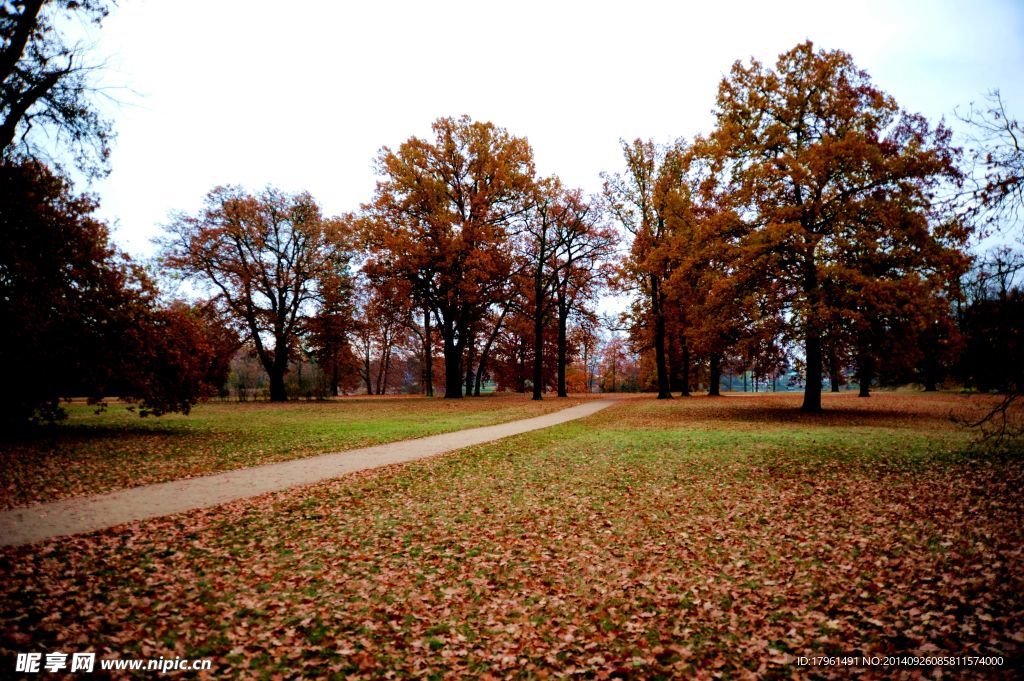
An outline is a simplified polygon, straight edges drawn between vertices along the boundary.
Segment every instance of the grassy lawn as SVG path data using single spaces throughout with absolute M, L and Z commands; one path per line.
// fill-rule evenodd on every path
M 826 416 L 802 416 L 794 411 L 798 396 L 741 397 L 626 401 L 587 419 L 424 461 L 361 473 L 314 486 L 79 537 L 0 551 L 0 648 L 5 666 L 14 651 L 95 650 L 102 656 L 212 657 L 216 676 L 378 678 L 390 671 L 397 677 L 621 678 L 850 676 L 852 669 L 799 667 L 800 655 L 1000 655 L 1002 668 L 945 670 L 959 676 L 1011 679 L 1024 660 L 1024 458 L 965 456 L 968 437 L 947 420 L 959 397 L 922 395 L 826 396 Z M 861 671 L 884 679 L 934 671 L 887 667 Z
M 159 482 L 399 440 L 500 423 L 535 416 L 579 403 L 580 399 L 547 399 L 538 403 L 517 394 L 450 401 L 422 398 L 346 398 L 329 402 L 257 403 L 211 403 L 198 405 L 190 415 L 171 414 L 158 418 L 141 418 L 117 402 L 101 413 L 84 404 L 71 404 L 67 421 L 26 438 L 0 440 L 0 509 Z

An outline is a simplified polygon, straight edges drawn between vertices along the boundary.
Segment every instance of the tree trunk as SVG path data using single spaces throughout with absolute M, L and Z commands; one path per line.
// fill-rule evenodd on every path
M 585 376 L 585 391 L 587 394 L 591 393 L 592 389 L 590 368 L 589 359 L 589 343 L 585 342 L 583 346 L 583 360 Z
M 473 395 L 478 398 L 481 394 L 482 380 L 486 367 L 487 357 L 483 352 L 476 372 Z
M 473 367 L 475 344 L 475 339 L 472 331 L 470 331 L 468 339 L 466 343 L 465 376 L 465 396 L 472 396 L 473 392 L 473 378 L 474 376 Z
M 490 351 L 494 341 L 499 333 L 508 310 L 511 303 L 509 302 L 503 307 L 502 312 L 491 331 L 486 341 L 482 350 L 475 378 L 474 396 L 480 397 L 481 385 Z
M 661 296 L 660 283 L 656 275 L 651 275 L 651 302 L 655 325 L 654 336 L 654 344 L 656 364 L 658 394 L 656 399 L 671 399 L 665 344 L 666 332 Z
M 677 344 L 675 334 L 668 330 L 666 332 L 666 359 L 668 367 L 669 381 L 669 391 L 683 393 L 683 381 L 681 377 L 682 365 L 682 357 L 681 344 Z
M 432 345 L 432 332 L 430 318 L 430 308 L 424 305 L 424 379 L 425 395 L 428 397 L 434 397 L 433 384 Z
M 822 349 L 820 332 L 817 319 L 809 317 L 805 320 L 805 345 L 806 375 L 804 397 L 801 411 L 815 413 L 822 411 L 821 401 L 822 387 Z M 806 257 L 804 277 L 804 293 L 808 300 L 808 308 L 812 314 L 819 297 L 817 269 L 812 246 Z
M 373 395 L 371 371 L 371 356 L 368 342 L 364 357 L 364 378 L 366 385 L 366 395 Z
M 874 363 L 870 353 L 866 348 L 862 347 L 858 353 L 858 365 L 859 397 L 870 397 L 870 386 L 874 376 Z
M 687 340 L 684 338 L 682 342 L 682 353 L 681 380 L 681 396 L 690 396 L 690 368 L 691 358 Z
M 821 411 L 822 379 L 821 373 L 822 361 L 822 352 L 820 338 L 816 330 L 809 327 L 806 336 L 805 344 L 806 364 L 806 379 L 803 403 L 801 407 L 802 411 L 815 413 Z
M 287 401 L 287 397 L 284 379 L 287 368 L 287 362 L 281 362 L 276 356 L 268 372 L 270 383 L 270 402 L 282 402 Z
M 528 341 L 525 336 L 520 339 L 517 366 L 517 372 L 518 392 L 525 394 L 526 390 L 525 384 L 526 376 L 526 354 Z
M 270 381 L 270 400 L 274 402 L 282 402 L 287 400 L 284 382 L 284 376 L 287 370 L 287 350 L 283 355 L 266 349 L 259 336 L 259 331 L 256 327 L 254 321 L 250 320 L 250 325 L 258 357 Z M 275 348 L 278 350 L 287 348 L 287 341 L 281 333 L 275 333 Z
M 828 353 L 829 374 L 830 386 L 830 391 L 834 393 L 840 392 L 840 385 L 842 382 L 841 370 L 839 364 L 838 355 L 833 347 L 830 347 Z
M 567 361 L 567 321 L 569 310 L 566 301 L 566 293 L 563 285 L 558 288 L 558 327 L 557 350 L 557 397 L 567 397 L 566 377 Z
M 378 378 L 377 393 L 378 395 L 382 395 L 386 394 L 389 379 L 391 355 L 391 348 L 389 343 L 388 349 L 385 352 L 382 358 L 382 371 Z
M 533 378 L 532 400 L 542 400 L 542 395 L 541 386 L 542 382 L 543 338 L 543 321 L 541 307 L 539 302 L 535 307 L 533 343 L 534 347 Z
M 382 343 L 383 345 L 378 367 L 376 386 L 376 395 L 385 395 L 387 383 L 387 375 L 389 370 L 391 341 L 388 333 L 386 330 L 382 335 Z
M 594 375 L 590 370 L 590 366 L 593 359 L 591 356 L 590 342 L 585 342 L 583 348 L 583 372 L 587 379 L 587 394 L 594 392 Z
M 933 392 L 937 391 L 939 369 L 939 365 L 936 352 L 929 352 L 924 356 L 923 377 L 923 383 L 925 392 Z M 931 347 L 937 347 L 938 343 L 933 343 Z M 936 340 L 933 338 L 928 340 Z
M 709 361 L 710 367 L 710 381 L 708 393 L 709 396 L 720 396 L 721 368 L 721 359 L 719 353 L 711 353 Z
M 462 373 L 461 369 L 462 355 L 462 346 L 456 342 L 454 324 L 446 320 L 443 328 L 444 342 L 445 376 L 445 399 L 459 399 L 463 397 L 462 390 Z

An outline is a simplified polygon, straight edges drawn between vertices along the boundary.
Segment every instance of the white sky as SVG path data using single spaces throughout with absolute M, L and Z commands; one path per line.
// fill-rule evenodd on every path
M 256 190 L 270 183 L 288 191 L 310 190 L 328 214 L 354 210 L 373 195 L 372 161 L 382 145 L 396 146 L 412 135 L 426 136 L 435 117 L 465 113 L 530 138 L 541 174 L 558 173 L 567 184 L 596 192 L 601 170 L 617 170 L 621 164 L 618 138 L 649 137 L 662 141 L 707 131 L 718 81 L 735 60 L 754 56 L 767 63 L 807 37 L 821 47 L 843 49 L 904 107 L 935 120 L 998 86 L 1015 117 L 1024 118 L 1024 2 L 1013 0 L 834 2 L 519 2 L 237 2 L 225 0 L 122 0 L 98 35 L 98 49 L 110 59 L 105 81 L 130 89 L 112 114 L 118 134 L 110 177 L 94 185 L 119 244 L 140 258 L 153 254 L 151 242 L 171 210 L 197 211 L 205 194 L 217 184 L 241 184 Z

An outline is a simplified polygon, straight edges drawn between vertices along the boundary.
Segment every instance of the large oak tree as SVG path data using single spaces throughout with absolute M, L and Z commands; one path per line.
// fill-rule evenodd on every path
M 791 336 L 801 339 L 806 363 L 806 385 L 803 410 L 821 410 L 822 354 L 830 305 L 840 304 L 827 296 L 829 274 L 844 271 L 845 257 L 852 247 L 893 256 L 890 260 L 901 263 L 889 273 L 912 276 L 929 268 L 932 261 L 920 255 L 963 244 L 964 231 L 933 226 L 930 213 L 938 187 L 957 179 L 956 158 L 945 128 L 932 129 L 922 117 L 907 114 L 841 51 L 818 51 L 808 41 L 781 55 L 773 69 L 754 60 L 748 65 L 737 62 L 720 84 L 715 112 L 717 126 L 708 138 L 695 144 L 721 178 L 719 200 L 743 218 L 744 226 L 729 245 L 738 254 L 737 267 L 760 276 L 749 284 L 779 297 L 786 307 Z
M 176 214 L 167 229 L 168 235 L 164 240 L 163 264 L 214 293 L 226 311 L 245 328 L 269 377 L 271 401 L 286 401 L 285 378 L 291 355 L 321 297 L 319 286 L 322 278 L 338 276 L 339 267 L 348 262 L 344 250 L 349 242 L 344 233 L 345 220 L 324 218 L 313 198 L 305 193 L 291 195 L 269 188 L 258 194 L 250 194 L 238 187 L 217 187 L 206 196 L 204 209 L 196 215 Z
M 532 149 L 527 142 L 490 123 L 463 118 L 442 118 L 433 123 L 433 140 L 412 137 L 396 149 L 382 148 L 376 165 L 380 178 L 365 234 L 371 257 L 366 267 L 370 276 L 394 276 L 408 281 L 417 304 L 431 311 L 439 323 L 445 363 L 445 398 L 462 398 L 463 357 L 472 340 L 474 327 L 485 315 L 505 285 L 514 266 L 509 244 L 516 223 L 532 205 L 535 181 Z

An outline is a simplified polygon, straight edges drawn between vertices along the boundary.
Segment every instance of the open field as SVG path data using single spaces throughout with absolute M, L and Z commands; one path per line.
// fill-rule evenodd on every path
M 0 644 L 6 665 L 14 651 L 95 650 L 102 656 L 211 657 L 215 676 L 400 676 L 646 678 L 690 676 L 850 676 L 849 668 L 801 668 L 800 655 L 1001 655 L 1004 666 L 955 670 L 958 677 L 1011 678 L 1024 662 L 1024 459 L 963 455 L 969 437 L 947 420 L 959 397 L 922 395 L 826 396 L 827 415 L 805 417 L 793 411 L 799 395 L 663 401 L 628 400 L 587 419 L 412 464 L 381 469 L 203 511 L 129 525 L 96 534 L 0 551 Z M 921 669 L 860 669 L 870 677 L 915 676 Z
M 209 403 L 196 406 L 190 415 L 171 414 L 157 418 L 141 418 L 117 402 L 98 415 L 95 408 L 79 403 L 68 405 L 69 419 L 28 438 L 0 440 L 0 509 L 269 463 L 532 417 L 579 403 L 580 398 L 548 399 L 538 403 L 516 394 L 449 401 L 416 397 L 389 398 L 345 398 L 326 402 L 258 403 Z

